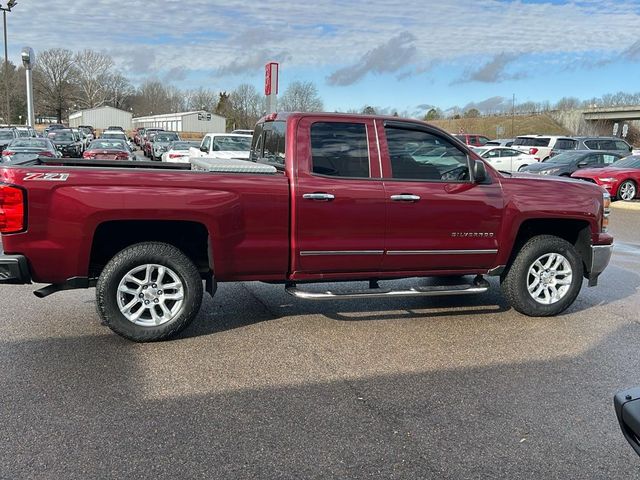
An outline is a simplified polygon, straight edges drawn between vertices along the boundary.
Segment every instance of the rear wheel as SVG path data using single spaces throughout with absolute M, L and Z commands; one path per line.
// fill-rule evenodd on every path
M 635 183 L 631 180 L 626 180 L 619 185 L 617 196 L 618 198 L 625 201 L 629 201 L 633 200 L 636 196 L 637 192 L 637 187 Z
M 518 172 L 523 172 L 524 170 L 528 165 L 523 165 L 518 168 Z
M 116 333 L 135 342 L 146 342 L 168 339 L 188 326 L 196 316 L 201 304 L 203 292 L 201 277 L 193 262 L 177 248 L 168 244 L 156 242 L 146 242 L 131 246 L 121 251 L 110 260 L 99 277 L 96 288 L 96 294 L 98 311 L 104 323 Z
M 502 278 L 501 286 L 505 296 L 514 309 L 526 315 L 533 316 L 552 316 L 560 313 L 568 308 L 575 300 L 581 288 L 583 279 L 583 264 L 581 258 L 572 244 L 561 238 L 549 235 L 541 235 L 532 238 L 524 245 L 507 271 Z

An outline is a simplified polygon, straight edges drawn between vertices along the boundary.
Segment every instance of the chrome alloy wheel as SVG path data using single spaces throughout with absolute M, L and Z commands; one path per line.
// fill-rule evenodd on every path
M 184 299 L 184 285 L 176 273 L 165 266 L 154 264 L 145 264 L 137 267 L 129 271 L 122 279 L 119 284 L 117 294 L 117 303 L 121 313 L 131 322 L 137 325 L 151 327 L 162 325 L 174 319 L 181 313 Z
M 554 304 L 561 300 L 569 291 L 573 277 L 573 273 L 569 259 L 558 253 L 547 253 L 536 260 L 529 269 L 527 277 L 527 288 L 529 293 L 534 300 L 540 304 L 549 305 Z
M 636 195 L 636 187 L 634 183 L 630 181 L 625 181 L 620 187 L 619 194 L 620 198 L 625 201 L 630 201 L 634 199 Z

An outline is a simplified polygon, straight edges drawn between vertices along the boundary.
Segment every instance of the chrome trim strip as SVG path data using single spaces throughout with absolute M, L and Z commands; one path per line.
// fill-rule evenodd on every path
M 299 256 L 322 256 L 345 255 L 383 255 L 385 251 L 381 250 L 356 250 L 352 251 L 301 251 Z
M 446 255 L 462 255 L 485 254 L 495 254 L 499 251 L 496 249 L 485 249 L 481 250 L 418 250 L 396 251 L 387 251 L 386 254 L 389 255 L 439 255 L 441 254 Z
M 425 296 L 443 296 L 464 295 L 485 293 L 489 288 L 471 285 L 458 285 L 460 286 L 424 287 L 410 288 L 406 290 L 377 289 L 365 291 L 357 291 L 342 293 L 338 293 L 329 291 L 321 292 L 312 292 L 299 290 L 295 287 L 288 287 L 285 289 L 288 294 L 301 299 L 310 300 L 328 300 L 351 299 L 394 297 Z

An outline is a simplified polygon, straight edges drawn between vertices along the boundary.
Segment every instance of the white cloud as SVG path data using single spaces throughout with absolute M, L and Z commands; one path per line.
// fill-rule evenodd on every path
M 638 60 L 637 28 L 640 23 L 639 3 L 627 1 L 577 1 L 562 5 L 550 3 L 525 3 L 521 1 L 478 0 L 467 4 L 437 0 L 318 0 L 312 4 L 287 0 L 272 0 L 265 2 L 192 0 L 188 1 L 169 0 L 154 2 L 132 0 L 118 5 L 106 0 L 76 0 L 70 3 L 21 2 L 9 16 L 9 38 L 12 57 L 17 59 L 19 47 L 29 45 L 38 50 L 61 46 L 75 50 L 89 48 L 108 51 L 125 71 L 138 75 L 195 70 L 209 70 L 219 75 L 236 75 L 245 71 L 249 75 L 261 75 L 262 56 L 276 54 L 285 59 L 287 68 L 325 68 L 339 75 L 334 84 L 348 84 L 369 72 L 394 72 L 401 77 L 424 70 L 424 65 L 464 61 L 467 67 L 482 65 L 501 55 L 513 58 L 525 54 L 581 54 L 592 51 L 620 53 L 629 48 L 627 59 Z M 383 48 L 390 40 L 402 36 L 396 58 Z M 395 66 L 383 69 L 374 57 L 378 55 Z

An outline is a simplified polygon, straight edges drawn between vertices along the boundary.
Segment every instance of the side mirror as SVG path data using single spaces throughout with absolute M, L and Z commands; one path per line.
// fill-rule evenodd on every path
M 208 152 L 208 148 L 205 146 L 200 146 L 200 151 L 205 152 L 203 153 L 207 153 Z
M 619 392 L 614 396 L 614 407 L 623 435 L 637 454 L 640 455 L 640 388 L 634 388 Z
M 588 166 L 589 163 L 586 161 L 582 161 L 578 162 L 577 166 L 580 167 L 584 167 Z
M 472 167 L 473 171 L 473 181 L 476 183 L 485 183 L 488 179 L 488 175 L 485 166 L 484 162 L 477 160 L 475 160 Z

